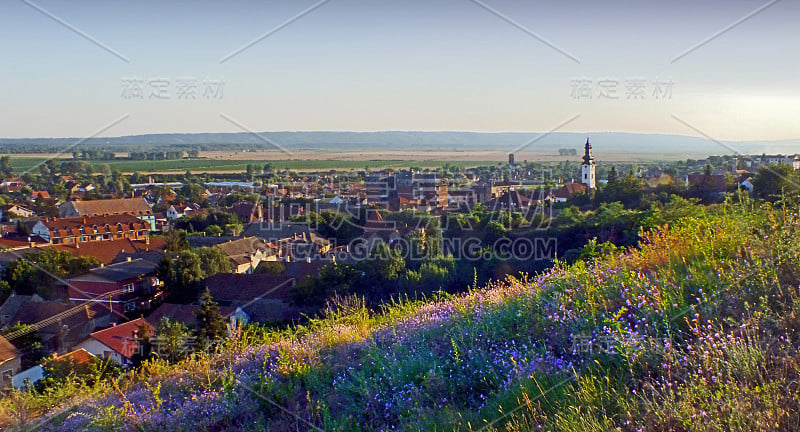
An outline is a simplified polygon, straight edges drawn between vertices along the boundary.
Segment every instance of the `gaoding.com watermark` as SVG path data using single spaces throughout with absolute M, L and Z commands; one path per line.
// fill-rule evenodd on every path
M 366 261 L 396 257 L 400 257 L 407 261 L 422 261 L 442 255 L 458 260 L 477 261 L 493 259 L 503 261 L 525 261 L 554 260 L 557 255 L 557 239 L 553 237 L 526 237 L 512 238 L 504 237 L 490 241 L 476 237 L 445 238 L 435 241 L 412 239 L 405 237 L 398 237 L 387 242 L 382 240 L 358 238 L 343 246 L 334 247 L 327 255 L 333 257 L 338 261 Z M 295 259 L 319 258 L 318 249 L 314 244 L 301 243 L 293 245 L 293 255 Z

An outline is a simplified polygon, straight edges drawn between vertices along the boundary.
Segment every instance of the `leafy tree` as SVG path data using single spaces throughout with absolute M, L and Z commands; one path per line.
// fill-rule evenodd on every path
M 159 277 L 164 280 L 169 298 L 175 301 L 190 301 L 195 298 L 197 285 L 204 277 L 202 262 L 198 254 L 191 250 L 185 250 L 174 258 L 167 254 L 162 260 L 159 267 Z
M 223 232 L 222 228 L 221 228 L 217 225 L 208 225 L 210 226 L 206 227 L 204 231 L 206 235 L 213 236 L 221 236 Z
M 502 224 L 495 221 L 491 221 L 487 223 L 483 231 L 484 241 L 488 244 L 492 244 L 501 238 L 508 237 L 508 229 Z
M 165 236 L 164 251 L 167 252 L 179 252 L 187 249 L 190 247 L 187 238 L 187 234 L 185 230 L 174 229 L 167 232 Z
M 36 293 L 47 299 L 54 299 L 56 295 L 56 282 L 68 277 L 87 272 L 90 268 L 100 263 L 96 258 L 76 256 L 66 251 L 59 251 L 53 248 L 24 253 L 23 258 L 10 262 L 3 273 L 3 280 L 8 283 L 9 288 L 20 294 L 30 295 Z
M 13 170 L 11 164 L 10 156 L 4 156 L 0 158 L 0 174 L 4 177 L 9 177 L 13 174 Z
M 237 222 L 237 223 L 226 224 L 224 227 L 225 229 L 225 233 L 232 236 L 236 236 L 240 233 L 241 233 L 243 229 L 243 225 L 242 224 Z
M 766 199 L 775 200 L 783 194 L 796 194 L 798 189 L 797 177 L 791 165 L 785 164 L 772 164 L 759 169 L 753 181 L 753 185 L 754 193 L 759 197 Z
M 255 273 L 266 274 L 272 274 L 276 275 L 281 274 L 286 271 L 286 267 L 279 261 L 262 261 L 256 269 Z
M 42 339 L 37 328 L 31 325 L 21 324 L 18 320 L 16 323 L 8 327 L 3 333 L 7 335 L 19 331 L 24 332 L 24 334 L 11 340 L 13 344 L 21 353 L 21 365 L 23 370 L 35 366 L 44 357 L 45 353 Z
M 201 247 L 196 250 L 201 262 L 201 266 L 205 277 L 209 277 L 219 273 L 228 273 L 232 271 L 232 264 L 229 258 L 221 249 L 214 247 Z
M 170 361 L 177 361 L 186 357 L 190 352 L 191 347 L 186 345 L 191 333 L 184 323 L 177 321 L 173 321 L 165 316 L 158 324 L 156 329 L 154 341 L 151 341 L 159 356 Z
M 367 271 L 378 276 L 384 280 L 393 280 L 397 279 L 401 271 L 405 269 L 405 261 L 400 252 L 396 250 L 392 250 L 385 242 L 378 242 L 371 252 L 368 260 L 364 263 Z
M 108 379 L 118 377 L 122 372 L 122 367 L 116 361 L 109 359 L 102 359 L 92 355 L 87 361 L 80 363 L 71 358 L 61 358 L 63 359 L 49 358 L 45 359 L 42 365 L 44 372 L 43 378 L 34 385 L 38 391 L 45 392 L 50 389 L 56 389 L 61 386 L 70 381 L 75 382 L 79 382 L 87 386 L 91 386 L 98 382 Z

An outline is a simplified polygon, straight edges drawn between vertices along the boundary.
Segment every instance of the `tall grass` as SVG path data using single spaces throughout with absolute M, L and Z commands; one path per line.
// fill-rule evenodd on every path
M 180 363 L 151 362 L 131 376 L 76 402 L 67 416 L 43 424 L 51 430 L 100 429 L 151 430 L 441 430 L 565 430 L 800 430 L 800 398 L 797 391 L 798 374 L 800 254 L 797 213 L 748 203 L 724 205 L 696 217 L 684 218 L 645 235 L 640 248 L 587 264 L 558 265 L 546 274 L 507 280 L 457 296 L 442 295 L 425 301 L 396 302 L 373 314 L 354 298 L 336 299 L 323 317 L 290 329 L 274 330 L 254 327 L 241 330 L 221 354 L 193 356 Z

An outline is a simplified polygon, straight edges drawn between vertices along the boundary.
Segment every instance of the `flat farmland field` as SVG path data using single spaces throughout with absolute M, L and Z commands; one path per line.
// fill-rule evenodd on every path
M 117 160 L 111 161 L 92 161 L 95 170 L 106 164 L 125 173 L 139 172 L 143 174 L 175 173 L 189 171 L 200 173 L 221 173 L 245 171 L 248 164 L 254 165 L 261 169 L 266 163 L 271 163 L 275 169 L 285 169 L 303 171 L 334 170 L 354 170 L 367 168 L 374 169 L 389 167 L 398 168 L 416 167 L 425 168 L 434 168 L 442 166 L 446 161 L 438 160 L 379 160 L 375 159 L 369 160 L 315 159 L 296 160 L 240 159 L 202 159 L 195 159 L 146 161 Z M 19 158 L 12 157 L 12 166 L 17 173 L 31 172 L 38 173 L 38 166 L 44 163 L 48 158 L 33 158 L 29 157 Z M 495 164 L 498 161 L 481 161 L 453 161 L 449 164 L 465 167 Z
M 260 168 L 270 162 L 275 169 L 287 169 L 300 171 L 347 170 L 390 168 L 398 169 L 411 167 L 428 168 L 440 167 L 446 163 L 467 168 L 478 166 L 493 165 L 507 161 L 507 153 L 500 151 L 413 151 L 409 150 L 363 151 L 343 151 L 339 152 L 310 150 L 287 152 L 271 150 L 267 151 L 202 151 L 199 158 L 175 160 L 131 160 L 123 159 L 127 154 L 118 154 L 116 160 L 90 162 L 97 171 L 104 163 L 125 173 L 136 172 L 158 174 L 190 171 L 198 173 L 227 173 L 244 171 L 249 163 Z M 19 173 L 30 171 L 38 173 L 38 167 L 48 159 L 55 159 L 60 163 L 71 159 L 71 155 L 61 154 L 11 154 L 12 167 Z M 608 154 L 603 156 L 595 155 L 598 161 L 642 162 L 676 159 L 676 155 L 660 154 Z M 580 161 L 581 155 L 563 156 L 549 152 L 522 152 L 515 155 L 517 163 L 528 161 L 551 162 L 567 160 Z

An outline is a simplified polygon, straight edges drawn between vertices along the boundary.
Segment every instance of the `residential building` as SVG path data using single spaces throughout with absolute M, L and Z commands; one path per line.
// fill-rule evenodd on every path
M 125 214 L 93 216 L 62 218 L 47 218 L 37 221 L 31 229 L 31 234 L 38 236 L 53 244 L 70 244 L 104 240 L 124 239 L 145 240 L 149 238 L 150 228 L 147 221 Z
M 262 261 L 273 261 L 277 260 L 277 251 L 263 240 L 253 236 L 218 244 L 214 246 L 220 249 L 229 257 L 234 269 L 234 273 L 252 273 Z
M 152 325 L 142 318 L 134 320 L 92 333 L 83 341 L 76 346 L 75 349 L 82 349 L 95 356 L 105 359 L 111 359 L 118 362 L 124 366 L 130 366 L 136 353 L 140 351 L 140 340 L 146 336 L 151 338 L 155 333 L 156 328 Z
M 141 258 L 109 265 L 102 265 L 91 270 L 87 273 L 68 279 L 68 296 L 71 301 L 86 301 L 102 296 L 102 300 L 97 300 L 117 313 L 132 314 L 136 312 L 151 309 L 163 300 L 163 282 L 157 277 L 158 264 Z
M 176 220 L 181 218 L 184 216 L 190 216 L 194 212 L 200 208 L 198 204 L 187 204 L 177 203 L 169 206 L 165 213 L 166 217 L 171 220 Z
M 144 198 L 131 198 L 77 201 L 71 201 L 63 203 L 59 208 L 59 217 L 63 218 L 76 217 L 85 217 L 115 215 L 128 215 L 136 217 L 148 223 L 150 231 L 155 231 L 155 217 L 150 206 Z
M 257 274 L 239 274 L 219 273 L 203 281 L 203 287 L 208 288 L 213 298 L 223 307 L 230 307 L 242 310 L 251 322 L 267 323 L 300 318 L 300 310 L 291 305 L 291 288 L 296 285 L 297 281 L 295 277 L 287 275 Z
M 590 190 L 588 186 L 584 183 L 568 183 L 555 192 L 553 196 L 555 202 L 566 202 L 569 197 L 575 194 L 582 193 L 588 193 Z
M 200 304 L 185 304 L 163 303 L 147 317 L 148 321 L 158 326 L 162 319 L 168 319 L 173 322 L 179 322 L 184 324 L 190 329 L 197 329 L 197 315 L 201 308 Z M 245 325 L 249 322 L 249 317 L 241 308 L 226 306 L 219 306 L 219 310 L 222 316 L 227 317 L 232 326 L 238 323 Z
M 0 207 L 0 220 L 6 219 L 11 219 L 15 217 L 26 218 L 35 216 L 35 212 L 27 207 L 17 204 L 8 204 Z
M 18 373 L 21 368 L 21 354 L 15 346 L 2 335 L 0 335 L 0 389 L 11 387 L 13 376 Z
M 108 325 L 113 321 L 119 318 L 112 315 L 107 304 L 93 303 L 84 303 L 78 305 L 64 301 L 43 301 L 35 298 L 22 304 L 12 318 L 11 323 L 19 322 L 26 325 L 35 325 L 45 350 L 56 353 L 63 353 L 97 329 Z
M 0 307 L 0 329 L 4 329 L 8 326 L 14 324 L 13 319 L 24 304 L 32 301 L 37 302 L 42 302 L 43 300 L 38 294 L 28 295 L 20 295 L 13 292 Z

